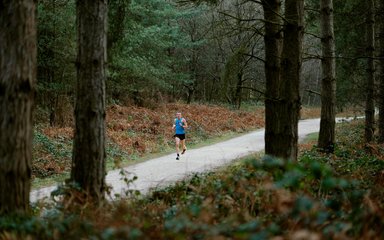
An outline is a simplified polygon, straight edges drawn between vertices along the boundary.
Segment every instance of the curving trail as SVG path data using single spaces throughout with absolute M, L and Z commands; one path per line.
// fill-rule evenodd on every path
M 106 181 L 108 185 L 112 186 L 112 195 L 117 194 L 124 196 L 127 189 L 134 190 L 138 190 L 144 195 L 153 188 L 165 186 L 180 180 L 193 173 L 208 171 L 224 165 L 247 155 L 264 150 L 264 129 L 261 129 L 223 142 L 200 148 L 187 150 L 185 154 L 181 156 L 179 161 L 175 160 L 176 154 L 171 154 L 124 168 L 128 175 L 126 175 L 130 180 L 134 175 L 139 178 L 128 186 L 124 180 L 122 180 L 121 170 L 113 170 L 109 172 L 106 177 Z M 320 119 L 309 119 L 299 121 L 299 139 L 302 140 L 306 135 L 319 131 Z M 57 186 L 53 186 L 31 191 L 30 195 L 31 203 L 36 201 L 50 196 L 50 192 L 54 190 Z M 353 119 L 340 119 L 336 122 L 345 121 L 349 121 Z

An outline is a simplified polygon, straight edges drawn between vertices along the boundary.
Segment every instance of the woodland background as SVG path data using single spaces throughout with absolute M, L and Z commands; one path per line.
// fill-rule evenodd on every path
M 261 6 L 250 1 L 223 1 L 217 5 L 178 3 L 158 0 L 140 1 L 125 1 L 113 0 L 109 2 L 108 25 L 108 60 L 107 99 L 108 103 L 117 103 L 155 108 L 159 102 L 172 102 L 176 101 L 231 104 L 238 109 L 243 101 L 263 105 L 265 88 L 263 27 Z M 49 115 L 51 125 L 64 125 L 68 123 L 73 107 L 76 70 L 74 63 L 76 59 L 76 25 L 75 2 L 70 0 L 56 1 L 42 1 L 38 2 L 38 89 L 37 102 L 40 110 Z M 337 106 L 339 110 L 351 105 L 364 106 L 365 94 L 365 30 L 364 25 L 365 1 L 334 1 L 337 59 Z M 303 51 L 302 83 L 300 89 L 303 106 L 320 106 L 321 76 L 321 55 L 318 13 L 310 9 L 319 9 L 318 1 L 306 1 L 306 15 Z
M 44 0 L 38 1 L 18 0 L 0 2 L 0 41 L 4 46 L 0 54 L 0 144 L 0 239 L 56 239 L 75 238 L 120 239 L 154 238 L 159 239 L 272 239 L 381 239 L 383 235 L 383 171 L 384 111 L 375 119 L 375 109 L 384 110 L 383 49 L 383 3 L 372 0 L 305 0 L 236 0 L 232 1 L 114 0 L 106 1 Z M 154 191 L 151 196 L 141 196 L 137 193 L 113 203 L 105 202 L 105 172 L 112 168 L 118 168 L 154 154 L 172 151 L 173 141 L 170 130 L 175 111 L 182 111 L 189 121 L 192 130 L 188 140 L 192 146 L 262 127 L 266 128 L 266 157 L 251 156 L 222 171 L 193 176 L 168 188 Z M 29 203 L 30 186 L 37 187 L 52 183 L 55 179 L 64 183 L 54 194 L 62 196 L 62 201 Z M 320 134 L 297 147 L 297 120 L 309 117 L 321 117 Z M 356 115 L 365 114 L 366 120 L 343 124 L 334 129 L 335 112 Z M 127 179 L 128 185 L 136 179 Z

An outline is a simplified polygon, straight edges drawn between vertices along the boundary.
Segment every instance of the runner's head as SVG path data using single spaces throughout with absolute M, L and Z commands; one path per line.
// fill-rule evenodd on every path
M 180 119 L 182 115 L 181 112 L 177 112 L 176 115 L 177 118 Z

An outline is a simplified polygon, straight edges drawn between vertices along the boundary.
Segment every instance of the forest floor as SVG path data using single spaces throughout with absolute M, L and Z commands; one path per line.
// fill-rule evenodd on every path
M 32 205 L 33 215 L 22 219 L 0 217 L 0 239 L 172 239 L 272 239 L 276 240 L 289 239 L 297 240 L 302 239 L 384 239 L 384 144 L 364 144 L 364 121 L 358 120 L 337 124 L 335 153 L 331 154 L 320 153 L 316 148 L 316 136 L 311 135 L 300 146 L 299 160 L 295 163 L 284 163 L 280 160 L 256 155 L 249 156 L 221 169 L 197 174 L 164 188 L 156 189 L 148 196 L 137 195 L 133 191 L 130 198 L 120 198 L 97 207 L 82 203 L 82 194 L 67 191 L 69 197 L 67 202 L 57 202 L 50 204 L 42 201 Z M 131 183 L 128 178 L 127 184 Z
M 224 106 L 193 104 L 172 103 L 159 105 L 156 109 L 151 109 L 132 106 L 111 105 L 107 109 L 107 165 L 108 169 L 118 168 L 147 159 L 174 151 L 174 143 L 172 126 L 176 111 L 181 111 L 188 122 L 189 127 L 187 131 L 188 137 L 187 142 L 189 147 L 195 147 L 223 140 L 264 127 L 264 108 L 259 106 L 252 106 L 248 105 L 239 110 L 234 110 Z M 39 116 L 40 121 L 36 124 L 35 133 L 32 171 L 33 187 L 39 187 L 51 184 L 53 179 L 60 181 L 68 177 L 71 164 L 73 129 L 73 121 L 69 120 L 62 127 L 48 125 L 48 116 Z M 316 118 L 320 116 L 320 108 L 302 108 L 301 119 Z

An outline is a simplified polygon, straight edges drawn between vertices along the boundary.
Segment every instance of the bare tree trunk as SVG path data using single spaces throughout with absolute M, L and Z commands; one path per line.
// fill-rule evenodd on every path
M 375 39 L 374 32 L 374 0 L 366 0 L 367 5 L 366 26 L 366 40 L 367 70 L 366 97 L 365 118 L 365 141 L 368 143 L 374 140 L 374 130 L 375 130 L 374 126 L 375 122 L 374 115 L 375 110 L 374 107 L 374 86 L 375 78 L 374 59 L 373 61 L 374 55 L 374 43 Z
M 77 68 L 77 91 L 76 96 L 75 119 L 76 124 L 73 151 L 71 180 L 75 182 L 88 194 L 92 201 L 98 202 L 104 198 L 105 182 L 105 77 L 107 43 L 106 38 L 107 10 L 107 0 L 77 0 L 76 4 L 77 10 L 78 45 Z
M 242 96 L 243 80 L 243 70 L 241 69 L 239 69 L 237 75 L 237 82 L 235 90 L 235 100 L 236 108 L 239 109 L 240 109 L 242 101 Z M 239 68 L 241 68 L 240 66 Z
M 193 96 L 195 91 L 195 83 L 190 83 L 192 84 L 186 84 L 185 86 L 187 89 L 187 104 L 191 104 L 192 100 L 193 100 Z
M 303 30 L 303 0 L 289 0 L 285 1 L 285 18 L 283 47 L 281 61 L 280 58 L 281 38 L 280 31 L 280 1 L 274 0 L 269 1 L 265 0 L 263 4 L 265 23 L 265 51 L 266 57 L 265 61 L 266 85 L 266 98 L 265 103 L 266 113 L 265 150 L 266 154 L 292 161 L 297 160 L 298 121 L 299 117 L 300 103 L 299 87 L 300 81 L 301 57 Z
M 299 86 L 301 77 L 301 66 L 302 60 L 301 56 L 302 52 L 302 44 L 304 29 L 304 0 L 285 0 L 285 21 L 283 35 L 284 33 L 284 39 L 283 43 L 280 78 L 281 78 L 280 99 L 281 97 L 280 107 L 277 109 L 280 113 L 280 131 L 277 136 L 278 156 L 287 160 L 296 161 L 297 159 L 298 145 L 298 123 L 301 105 Z
M 384 12 L 384 3 L 380 0 L 379 11 L 378 15 L 382 17 L 377 18 L 380 19 L 379 26 L 379 40 L 380 44 L 379 55 L 380 60 L 379 64 L 380 68 L 379 81 L 379 113 L 379 141 L 380 143 L 384 143 L 384 24 L 383 20 Z
M 189 71 L 192 78 L 192 81 L 189 83 L 187 83 L 184 85 L 187 89 L 187 104 L 191 104 L 192 100 L 193 100 L 196 89 L 196 87 L 198 80 L 198 76 L 196 67 L 197 65 L 198 58 L 195 49 L 192 49 L 192 54 L 191 59 L 189 63 Z M 190 35 L 192 42 L 194 42 L 194 38 L 193 34 Z
M 279 16 L 281 9 L 281 4 L 280 0 L 262 0 L 265 23 L 265 34 L 264 38 L 265 46 L 265 71 L 266 81 L 265 104 L 265 153 L 269 155 L 279 156 L 278 136 L 280 127 L 280 121 L 281 117 L 276 109 L 279 107 L 279 96 L 280 74 L 280 58 L 282 37 L 280 24 L 281 20 Z
M 35 1 L 31 0 L 5 0 L 0 3 L 0 100 L 0 215 L 12 213 L 26 213 L 29 208 L 29 200 L 31 169 L 33 130 L 33 123 L 32 119 L 36 76 L 36 52 L 37 50 L 36 43 Z
M 321 83 L 322 87 L 321 94 L 321 114 L 320 129 L 318 141 L 318 147 L 323 151 L 330 153 L 334 151 L 335 139 L 335 116 L 336 94 L 336 74 L 335 69 L 336 65 L 335 60 L 335 54 L 333 10 L 333 0 L 320 0 L 320 4 L 321 18 L 320 22 L 321 28 L 322 58 L 322 79 Z

